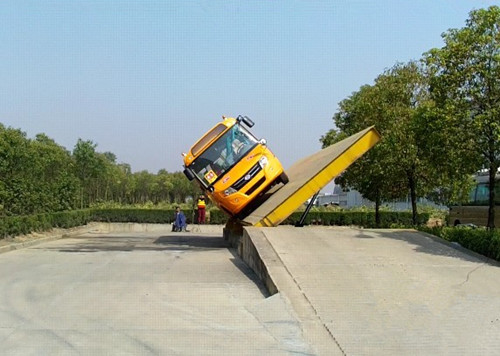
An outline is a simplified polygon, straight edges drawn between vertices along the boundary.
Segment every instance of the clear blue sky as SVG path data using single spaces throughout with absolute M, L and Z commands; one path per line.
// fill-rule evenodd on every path
M 172 172 L 182 170 L 181 154 L 223 116 L 247 115 L 256 122 L 254 132 L 265 139 L 287 168 L 296 160 L 320 149 L 319 137 L 334 126 L 332 118 L 340 101 L 396 63 L 420 58 L 423 52 L 443 45 L 441 33 L 450 28 L 462 28 L 470 10 L 493 5 L 496 1 L 469 1 L 459 0 L 437 1 L 356 1 L 249 1 L 212 0 L 194 1 L 131 1 L 5 0 L 0 2 L 0 122 L 7 126 L 23 129 L 31 138 L 41 131 L 71 151 L 79 138 L 93 140 L 101 152 L 110 151 L 116 154 L 118 161 L 131 164 L 133 172 L 145 169 L 155 173 L 163 167 Z

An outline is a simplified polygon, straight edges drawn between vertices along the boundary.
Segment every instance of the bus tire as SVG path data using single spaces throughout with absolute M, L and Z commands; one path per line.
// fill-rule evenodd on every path
M 284 184 L 287 184 L 289 181 L 289 179 L 286 173 L 284 172 L 282 172 L 279 176 L 278 181 Z

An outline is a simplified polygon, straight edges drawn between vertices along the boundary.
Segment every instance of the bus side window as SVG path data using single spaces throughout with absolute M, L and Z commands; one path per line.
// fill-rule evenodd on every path
M 476 193 L 475 202 L 481 202 L 488 201 L 489 197 L 489 188 L 487 184 L 478 184 L 477 186 Z
M 477 200 L 477 194 L 478 186 L 476 185 L 470 190 L 469 195 L 469 201 L 472 202 L 476 202 Z

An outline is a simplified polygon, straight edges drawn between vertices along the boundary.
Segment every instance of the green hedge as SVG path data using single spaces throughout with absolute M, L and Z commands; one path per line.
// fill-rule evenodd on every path
M 93 214 L 93 221 L 117 222 L 158 223 L 172 223 L 174 214 L 174 209 L 135 209 L 131 208 L 121 209 L 115 209 L 94 209 Z M 328 211 L 326 212 L 310 212 L 305 220 L 305 224 L 331 225 L 354 225 L 366 227 L 375 227 L 375 212 L 346 211 Z M 412 226 L 412 214 L 409 212 L 381 212 L 381 227 L 389 227 Z M 211 224 L 225 224 L 228 220 L 228 216 L 216 207 L 209 210 L 209 218 L 207 222 Z M 287 219 L 282 224 L 295 224 L 300 218 L 303 212 L 295 212 Z M 193 218 L 196 223 L 196 210 L 184 209 L 188 224 L 193 224 Z M 418 215 L 418 224 L 424 224 L 429 220 L 429 213 L 423 213 Z
M 431 227 L 422 226 L 417 229 L 432 234 L 451 242 L 456 242 L 468 249 L 490 258 L 500 261 L 500 229 L 490 230 L 482 228 L 477 228 L 475 229 L 467 227 Z
M 353 225 L 365 227 L 377 227 L 375 223 L 375 212 L 351 211 L 335 211 L 315 212 L 311 211 L 307 216 L 304 222 L 307 225 L 311 224 L 324 225 L 335 225 L 346 226 Z M 397 227 L 408 227 L 413 226 L 411 212 L 392 212 L 382 211 L 380 214 L 380 228 Z M 302 212 L 295 212 L 282 223 L 293 225 L 299 221 L 302 215 Z M 418 214 L 417 220 L 417 225 L 425 224 L 429 218 L 429 213 Z
M 55 227 L 64 228 L 69 228 L 84 225 L 91 221 L 93 217 L 93 212 L 90 208 L 85 210 L 80 210 L 59 212 L 24 216 L 13 216 L 0 218 L 0 238 L 25 234 L 32 232 L 36 232 L 45 231 Z
M 217 208 L 213 208 L 209 210 L 209 222 L 210 224 L 214 224 L 225 225 L 227 222 L 229 218 L 226 214 Z
M 365 227 L 376 227 L 375 220 L 375 212 L 353 211 L 310 211 L 304 222 L 305 225 L 333 225 L 346 226 L 353 225 Z M 395 227 L 412 227 L 412 212 L 392 212 L 382 211 L 380 214 L 380 227 L 384 228 Z M 210 224 L 225 224 L 228 219 L 227 215 L 217 209 L 210 210 Z M 295 212 L 282 222 L 282 224 L 295 225 L 301 218 L 303 212 Z M 419 213 L 417 219 L 417 225 L 426 224 L 429 219 L 430 213 Z
M 84 225 L 91 221 L 102 222 L 123 222 L 146 223 L 158 223 L 169 224 L 173 222 L 175 209 L 167 209 L 107 208 L 105 209 L 90 209 L 50 213 L 26 216 L 18 216 L 4 217 L 0 218 L 0 238 L 10 237 L 35 232 L 46 231 L 52 228 L 69 228 Z M 227 216 L 218 210 L 212 210 L 210 213 L 210 219 L 209 223 L 216 224 L 225 224 L 227 220 Z M 195 210 L 189 209 L 183 211 L 186 216 L 187 223 L 191 225 L 197 216 Z
M 51 213 L 28 216 L 17 216 L 0 218 L 0 238 L 25 234 L 36 231 L 43 231 L 55 227 L 68 228 L 83 225 L 91 221 L 106 222 L 164 223 L 169 225 L 174 219 L 174 209 L 100 208 Z M 342 211 L 313 212 L 308 214 L 304 224 L 333 225 L 354 225 L 366 227 L 375 227 L 375 219 L 374 212 Z M 381 212 L 381 227 L 389 227 L 412 226 L 411 213 L 407 212 Z M 213 207 L 209 212 L 209 224 L 225 224 L 229 218 L 221 211 Z M 299 221 L 303 212 L 295 212 L 282 224 L 294 224 Z M 193 224 L 193 219 L 196 220 L 196 211 L 191 209 L 184 210 L 188 224 Z M 423 224 L 428 220 L 429 214 L 419 214 L 419 224 Z
M 93 221 L 106 222 L 122 222 L 145 223 L 157 223 L 168 224 L 173 222 L 175 211 L 174 209 L 136 209 L 132 208 L 122 209 L 94 209 Z M 188 224 L 192 224 L 193 210 L 183 210 Z

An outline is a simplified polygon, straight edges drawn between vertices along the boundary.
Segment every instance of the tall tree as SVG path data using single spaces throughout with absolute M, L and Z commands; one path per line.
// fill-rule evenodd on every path
M 67 210 L 75 207 L 79 185 L 73 170 L 74 166 L 72 158 L 70 154 L 66 149 L 44 134 L 37 134 L 35 139 L 30 141 L 30 149 L 34 158 L 33 163 L 30 169 L 32 177 L 36 182 L 34 186 L 37 197 L 37 211 L 41 212 Z
M 30 153 L 29 142 L 25 133 L 20 130 L 4 126 L 0 124 L 0 205 L 5 215 L 18 214 L 28 214 L 32 212 L 34 208 L 35 200 L 32 193 L 33 180 L 29 178 L 31 173 L 29 169 L 31 165 L 33 157 Z
M 94 191 L 94 181 L 99 175 L 102 168 L 102 161 L 99 157 L 96 151 L 96 144 L 89 140 L 85 141 L 78 139 L 73 151 L 73 155 L 75 162 L 75 166 L 76 174 L 81 183 L 80 204 L 82 208 L 93 202 L 95 200 Z
M 492 6 L 487 9 L 483 9 L 471 11 L 463 29 L 450 29 L 442 35 L 445 43 L 444 47 L 430 50 L 424 57 L 431 74 L 431 92 L 434 99 L 442 110 L 442 114 L 445 118 L 446 125 L 442 128 L 448 137 L 454 137 L 458 145 L 468 145 L 461 150 L 466 153 L 474 164 L 476 170 L 486 168 L 489 173 L 489 184 L 490 188 L 488 218 L 488 228 L 494 228 L 495 205 L 495 176 L 500 165 L 500 7 Z
M 404 64 L 397 64 L 377 77 L 373 86 L 367 85 L 339 104 L 339 111 L 334 117 L 335 124 L 340 131 L 333 131 L 322 137 L 323 147 L 344 136 L 350 135 L 373 124 L 382 135 L 381 142 L 356 162 L 340 177 L 340 181 L 358 190 L 367 198 L 375 202 L 377 211 L 381 202 L 409 196 L 412 208 L 413 222 L 417 223 L 417 199 L 426 196 L 438 188 L 445 186 L 449 189 L 456 189 L 451 182 L 461 176 L 457 173 L 453 176 L 447 171 L 443 171 L 433 162 L 435 147 L 441 144 L 426 125 L 426 120 L 435 114 L 435 106 L 429 95 L 428 77 L 419 62 L 411 62 Z M 450 167 L 457 167 L 453 164 L 458 158 L 454 151 L 447 148 L 445 157 Z M 464 172 L 460 169 L 455 172 Z
M 406 195 L 405 186 L 401 187 L 400 180 L 396 179 L 396 174 L 387 163 L 388 158 L 387 145 L 382 141 L 359 159 L 337 178 L 336 182 L 344 188 L 352 188 L 357 190 L 366 198 L 375 203 L 375 225 L 380 226 L 380 208 L 383 201 L 399 198 Z M 339 110 L 334 116 L 334 121 L 338 130 L 331 130 L 321 138 L 323 148 L 335 143 L 373 124 L 380 131 L 385 132 L 387 124 L 381 109 L 378 87 L 366 85 L 339 104 Z
M 376 79 L 376 85 L 379 89 L 379 96 L 383 120 L 387 122 L 381 134 L 386 136 L 384 141 L 387 157 L 386 161 L 395 176 L 394 182 L 399 182 L 396 186 L 406 186 L 411 201 L 413 222 L 417 224 L 417 199 L 424 196 L 435 187 L 432 170 L 429 169 L 427 154 L 422 145 L 422 137 L 417 125 L 420 112 L 427 106 L 429 101 L 427 81 L 420 65 L 416 62 L 410 62 L 406 64 L 397 64 Z

